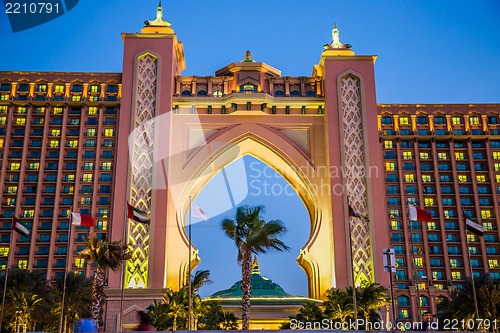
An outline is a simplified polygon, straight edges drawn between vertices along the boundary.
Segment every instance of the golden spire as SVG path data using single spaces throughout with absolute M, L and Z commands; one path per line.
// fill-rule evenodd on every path
M 257 256 L 254 256 L 254 259 L 252 265 L 252 273 L 260 273 L 260 269 L 258 261 Z
M 352 45 L 348 44 L 343 44 L 340 40 L 339 34 L 339 30 L 336 25 L 336 22 L 332 31 L 332 42 L 329 44 L 327 44 L 323 47 L 326 49 L 350 49 Z
M 160 1 L 158 6 L 157 9 L 156 16 L 155 20 L 151 20 L 145 21 L 145 25 L 148 26 L 163 26 L 168 27 L 172 24 L 170 22 L 166 21 L 163 20 L 163 11 L 161 1 Z

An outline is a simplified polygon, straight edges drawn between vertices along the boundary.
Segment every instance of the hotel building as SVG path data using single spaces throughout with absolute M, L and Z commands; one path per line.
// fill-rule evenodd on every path
M 134 246 L 134 258 L 127 263 L 125 276 L 109 272 L 105 321 L 107 331 L 118 330 L 121 288 L 125 286 L 124 323 L 135 320 L 134 312 L 161 298 L 163 287 L 179 288 L 200 259 L 195 248 L 189 248 L 183 226 L 190 196 L 195 197 L 207 183 L 199 180 L 201 174 L 210 178 L 233 160 L 225 147 L 207 160 L 194 143 L 201 133 L 208 143 L 216 140 L 237 146 L 242 155 L 251 154 L 283 173 L 303 201 L 310 216 L 311 236 L 296 259 L 308 278 L 309 297 L 322 300 L 324 292 L 333 285 L 342 288 L 367 279 L 389 286 L 389 274 L 383 271 L 382 248 L 394 247 L 397 266 L 393 281 L 399 320 L 415 320 L 418 311 L 436 312 L 438 302 L 463 285 L 467 276 L 485 273 L 500 279 L 500 248 L 498 223 L 500 183 L 500 105 L 376 105 L 374 70 L 375 56 L 355 55 L 348 44 L 341 44 L 336 27 L 311 76 L 289 77 L 265 63 L 255 62 L 248 51 L 243 61 L 233 62 L 210 76 L 181 76 L 185 64 L 183 48 L 169 23 L 163 19 L 161 4 L 155 20 L 148 21 L 140 33 L 124 33 L 123 73 L 0 72 L 0 270 L 12 265 L 22 268 L 42 270 L 48 279 L 63 277 L 65 267 L 91 277 L 93 268 L 75 256 L 91 232 L 111 240 L 127 238 Z M 163 164 L 154 159 L 155 145 L 142 137 L 128 143 L 130 132 L 161 115 L 170 115 L 179 125 L 154 133 L 154 141 L 163 145 L 168 155 L 182 158 Z M 96 228 L 77 227 L 68 239 L 70 211 L 94 215 L 97 221 Z M 137 224 L 125 218 L 126 202 L 152 214 L 152 225 Z M 484 237 L 465 236 L 463 212 L 481 222 L 485 229 Z M 410 222 L 407 217 L 409 203 L 432 213 L 432 223 Z M 10 236 L 12 215 L 16 215 L 32 232 L 31 236 Z M 165 174 L 187 184 L 174 195 L 165 188 Z M 303 171 L 343 167 L 343 177 Z M 349 218 L 348 206 L 371 218 L 369 224 Z M 187 252 L 192 250 L 192 263 L 187 262 Z M 371 167 L 382 171 L 370 177 Z M 330 191 L 320 193 L 325 184 Z M 14 252 L 7 264 L 9 250 Z

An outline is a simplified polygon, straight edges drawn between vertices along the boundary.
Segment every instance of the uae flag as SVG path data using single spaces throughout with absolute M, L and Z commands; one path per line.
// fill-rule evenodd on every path
M 466 222 L 466 230 L 478 236 L 483 236 L 484 234 L 484 227 L 481 225 L 468 218 L 466 214 L 464 212 L 464 218 Z
M 191 202 L 191 217 L 198 217 L 206 221 L 208 221 L 208 218 L 206 212 L 198 206 L 193 202 Z
M 432 217 L 430 213 L 417 207 L 413 206 L 409 206 L 409 218 L 411 221 L 430 222 Z
M 13 216 L 12 219 L 12 230 L 13 230 L 23 235 L 28 236 L 30 235 L 30 231 L 22 224 L 21 224 L 16 216 Z
M 95 223 L 95 221 L 93 217 L 89 215 L 82 214 L 73 212 L 71 212 L 72 220 L 72 224 L 78 226 L 94 227 Z
M 360 218 L 364 220 L 365 222 L 369 222 L 369 221 L 368 217 L 363 215 L 357 211 L 355 210 L 349 205 L 349 216 L 352 217 Z
M 145 212 L 138 209 L 127 203 L 127 210 L 128 212 L 127 217 L 137 222 L 148 224 L 150 223 L 150 215 Z

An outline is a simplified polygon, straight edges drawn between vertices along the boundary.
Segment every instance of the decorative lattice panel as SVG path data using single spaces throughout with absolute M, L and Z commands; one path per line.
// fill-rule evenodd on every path
M 155 117 L 158 59 L 149 54 L 139 58 L 137 62 L 136 83 L 133 127 L 141 129 L 139 133 L 147 133 L 143 135 L 135 135 L 133 142 L 131 182 L 130 193 L 130 204 L 145 212 L 150 212 L 152 192 L 153 160 L 153 148 L 154 126 L 151 120 Z M 133 245 L 133 257 L 127 264 L 125 279 L 125 287 L 147 287 L 148 275 L 149 229 L 148 225 L 129 220 L 128 227 L 128 242 Z
M 366 216 L 368 213 L 367 190 L 367 173 L 365 159 L 365 151 L 360 83 L 358 78 L 351 76 L 347 76 L 341 80 L 341 119 L 343 126 L 344 164 L 345 172 L 345 188 L 350 205 L 355 210 Z M 364 280 L 374 282 L 374 270 L 371 250 L 369 224 L 361 219 L 357 218 L 350 218 L 352 243 L 353 262 L 355 274 L 355 281 L 360 282 Z

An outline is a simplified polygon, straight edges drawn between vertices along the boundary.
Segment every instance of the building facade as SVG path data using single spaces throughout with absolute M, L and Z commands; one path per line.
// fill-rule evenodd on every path
M 278 69 L 254 60 L 248 51 L 242 60 L 216 71 L 214 76 L 181 76 L 185 64 L 183 48 L 169 23 L 163 19 L 161 4 L 155 20 L 148 21 L 140 33 L 124 34 L 123 73 L 72 73 L 0 72 L 0 205 L 0 270 L 12 265 L 22 268 L 42 270 L 48 279 L 61 278 L 65 268 L 91 276 L 93 269 L 75 256 L 91 232 L 105 239 L 125 239 L 134 246 L 134 257 L 126 265 L 125 274 L 109 272 L 105 321 L 107 332 L 119 329 L 121 314 L 125 324 L 135 320 L 135 312 L 162 298 L 163 287 L 179 288 L 200 260 L 196 248 L 190 247 L 184 229 L 190 197 L 195 197 L 218 171 L 238 158 L 249 153 L 279 171 L 298 193 L 309 213 L 311 230 L 309 239 L 296 259 L 308 277 L 309 298 L 322 299 L 325 291 L 334 286 L 341 288 L 367 280 L 389 285 L 389 275 L 383 271 L 382 248 L 393 247 L 396 253 L 395 291 L 399 320 L 415 320 L 418 311 L 436 312 L 436 304 L 454 288 L 462 287 L 467 276 L 485 273 L 500 279 L 500 245 L 497 225 L 500 166 L 499 105 L 376 105 L 374 69 L 376 56 L 355 55 L 349 45 L 340 43 L 337 27 L 310 76 L 284 77 Z M 82 226 L 70 231 L 69 212 L 77 211 L 95 216 L 98 224 L 91 230 Z M 479 220 L 485 228 L 485 237 L 465 236 L 463 212 Z M 151 214 L 151 225 L 138 224 L 126 219 L 126 202 Z M 430 211 L 434 220 L 425 224 L 407 220 L 408 204 Z M 31 236 L 9 238 L 13 214 L 32 231 Z M 349 216 L 349 207 L 370 217 L 370 224 Z M 126 295 L 121 305 L 122 286 Z

